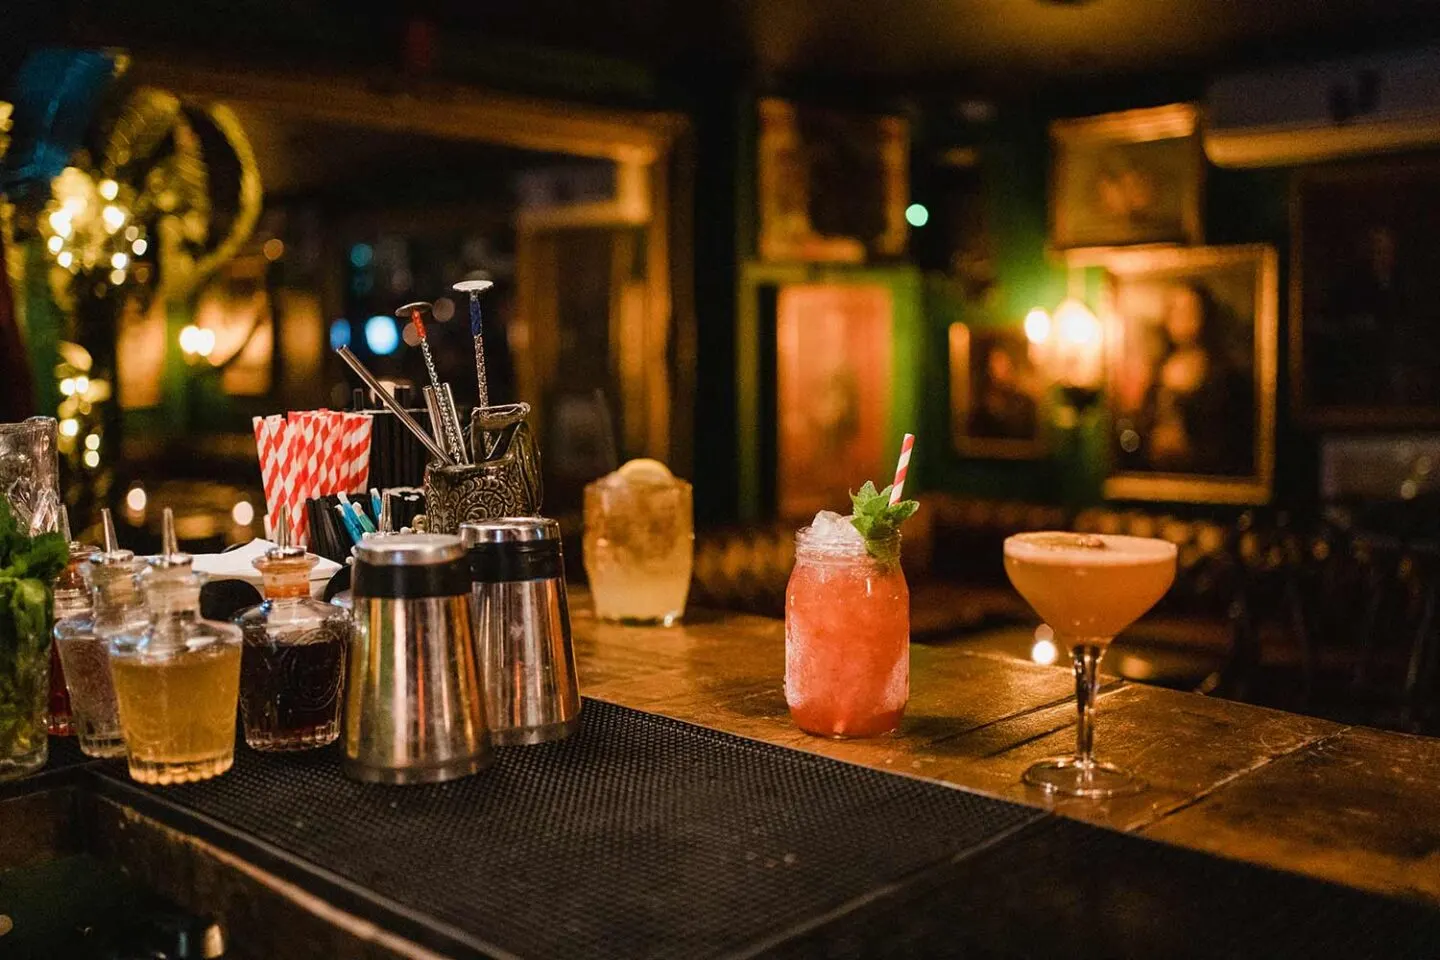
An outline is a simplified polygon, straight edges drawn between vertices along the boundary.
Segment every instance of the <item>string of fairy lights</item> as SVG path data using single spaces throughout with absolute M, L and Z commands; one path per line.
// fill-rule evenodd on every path
M 98 179 L 74 166 L 65 168 L 52 184 L 52 199 L 40 216 L 40 228 L 48 251 L 58 266 L 74 275 L 93 276 L 114 286 L 121 286 L 130 277 L 138 259 L 148 252 L 150 244 L 144 225 L 131 217 L 135 198 L 133 188 L 114 179 Z

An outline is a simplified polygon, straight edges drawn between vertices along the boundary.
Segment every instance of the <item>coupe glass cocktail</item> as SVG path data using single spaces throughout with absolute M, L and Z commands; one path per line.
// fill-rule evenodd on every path
M 1104 797 L 1140 791 L 1145 785 L 1142 780 L 1116 767 L 1095 760 L 1093 752 L 1094 718 L 1099 664 L 1112 639 L 1150 609 L 1166 593 L 1175 578 L 1176 545 L 1163 540 L 1126 536 L 1046 532 L 1021 534 L 1007 538 L 1004 545 L 1004 566 L 1014 587 L 1055 632 L 1057 642 L 1069 645 L 1073 655 L 1078 717 L 1075 756 L 1047 759 L 1027 769 L 1023 781 L 1052 793 L 1088 797 Z

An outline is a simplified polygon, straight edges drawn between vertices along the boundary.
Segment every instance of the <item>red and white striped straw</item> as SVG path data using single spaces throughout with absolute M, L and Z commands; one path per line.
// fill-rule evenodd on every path
M 889 502 L 893 506 L 901 500 L 913 448 L 915 438 L 913 434 L 906 433 L 903 438 Z

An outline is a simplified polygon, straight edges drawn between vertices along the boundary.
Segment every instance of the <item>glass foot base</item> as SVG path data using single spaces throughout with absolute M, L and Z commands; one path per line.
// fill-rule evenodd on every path
M 126 745 L 123 737 L 118 736 L 110 737 L 89 737 L 81 735 L 78 739 L 78 743 L 81 750 L 85 755 L 94 758 L 114 758 L 126 755 Z
M 254 750 L 265 752 L 287 752 L 313 749 L 329 745 L 339 738 L 339 723 L 336 721 L 300 731 L 281 732 L 246 728 L 244 734 L 247 745 Z
M 7 757 L 0 757 L 0 781 L 16 779 L 36 773 L 45 767 L 48 756 L 48 749 L 41 749 L 23 755 Z
M 665 627 L 672 627 L 680 623 L 682 614 L 678 612 L 671 612 L 662 615 L 650 617 L 597 615 L 598 619 L 604 622 L 628 626 L 650 627 L 654 626 Z
M 1083 764 L 1073 757 L 1063 757 L 1041 761 L 1026 770 L 1022 779 L 1026 784 L 1040 788 L 1048 794 L 1094 798 L 1099 798 L 1138 793 L 1147 788 L 1145 781 L 1113 766 L 1099 762 Z
M 197 759 L 177 760 L 150 760 L 131 755 L 128 760 L 128 768 L 131 778 L 138 782 L 148 784 L 168 785 L 194 782 L 208 779 L 228 771 L 233 764 L 234 755 L 233 751 L 217 756 Z

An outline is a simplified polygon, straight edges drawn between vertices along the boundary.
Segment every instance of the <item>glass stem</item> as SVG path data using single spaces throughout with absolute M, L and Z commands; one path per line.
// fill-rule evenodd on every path
M 1094 714 L 1099 680 L 1098 668 L 1105 650 L 1105 645 L 1080 640 L 1073 645 L 1073 658 L 1077 711 L 1076 743 L 1075 760 L 1080 769 L 1087 771 L 1093 767 Z

